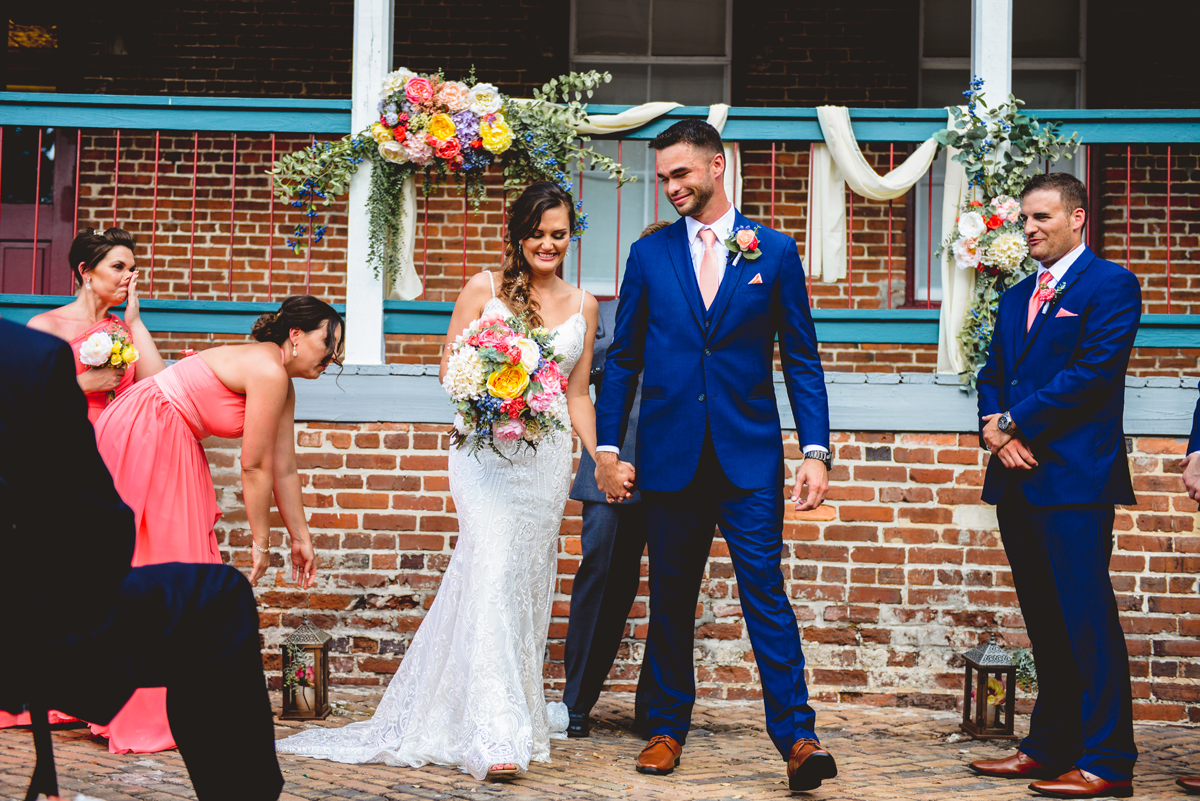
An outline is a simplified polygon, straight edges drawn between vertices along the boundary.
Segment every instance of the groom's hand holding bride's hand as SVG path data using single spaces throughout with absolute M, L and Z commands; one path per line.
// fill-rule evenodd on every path
M 823 462 L 815 459 L 803 459 L 797 474 L 797 480 L 791 496 L 791 502 L 796 503 L 796 511 L 806 511 L 815 509 L 822 504 L 828 491 L 829 485 L 828 472 Z M 807 494 L 801 502 L 803 486 L 807 486 Z
M 631 497 L 635 479 L 635 470 L 633 465 L 627 462 L 622 462 L 617 454 L 612 452 L 597 452 L 595 460 L 596 464 L 595 475 L 598 489 L 606 494 L 608 503 L 619 503 Z

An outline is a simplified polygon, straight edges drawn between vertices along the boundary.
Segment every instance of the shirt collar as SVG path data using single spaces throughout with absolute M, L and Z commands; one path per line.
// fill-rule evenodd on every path
M 685 223 L 690 243 L 698 240 L 699 231 L 707 227 L 714 231 L 718 243 L 724 242 L 728 237 L 733 227 L 737 212 L 731 203 L 729 209 L 715 222 L 707 226 L 690 216 L 685 218 Z
M 1038 281 L 1046 271 L 1050 272 L 1056 284 L 1061 281 L 1066 272 L 1075 262 L 1081 254 L 1086 246 L 1081 243 L 1061 258 L 1051 267 L 1047 268 L 1039 263 L 1038 276 Z

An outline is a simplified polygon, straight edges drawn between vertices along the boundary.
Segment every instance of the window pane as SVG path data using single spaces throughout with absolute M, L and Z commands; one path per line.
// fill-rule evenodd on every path
M 598 85 L 588 103 L 609 104 L 638 105 L 648 101 L 647 91 L 648 69 L 645 64 L 624 64 L 598 63 L 583 61 L 574 61 L 571 69 L 580 72 L 592 70 L 611 73 L 613 77 L 611 82 Z
M 958 70 L 924 69 L 921 71 L 920 104 L 922 108 L 933 108 L 962 105 L 967 102 L 962 93 L 969 88 L 970 76 L 969 69 Z M 991 102 L 985 85 L 985 101 Z
M 633 55 L 647 55 L 649 50 L 649 0 L 576 0 L 575 5 L 576 54 Z
M 971 41 L 971 3 L 964 0 L 924 0 L 924 39 L 922 57 L 970 57 Z
M 650 72 L 650 101 L 672 101 L 687 105 L 706 105 L 727 102 L 725 72 L 725 65 L 652 65 Z
M 38 128 L 15 126 L 6 129 L 3 141 L 1 187 L 0 203 L 26 203 L 31 204 L 35 202 L 35 183 L 38 177 Z M 37 202 L 45 204 L 53 203 L 54 160 L 55 156 L 55 136 L 53 128 L 45 128 L 42 136 L 40 181 L 37 192 Z
M 1026 108 L 1034 110 L 1043 109 L 1072 109 L 1078 107 L 1078 70 L 1014 70 L 1013 77 L 1014 94 L 1026 103 Z
M 709 55 L 722 57 L 726 56 L 726 0 L 654 0 L 652 54 L 658 56 L 702 56 Z
M 930 200 L 929 190 L 930 172 L 926 173 L 913 188 L 916 214 L 912 282 L 914 303 L 919 306 L 942 300 L 941 267 L 936 252 L 942 241 L 941 216 L 944 188 L 946 157 L 943 149 L 934 161 L 932 167 L 933 190 L 932 203 L 932 241 L 930 237 Z
M 1013 0 L 1013 12 L 1014 22 L 1012 42 L 1013 46 L 1012 57 L 1048 58 L 1052 57 L 1075 58 L 1080 57 L 1080 15 L 1079 0 Z

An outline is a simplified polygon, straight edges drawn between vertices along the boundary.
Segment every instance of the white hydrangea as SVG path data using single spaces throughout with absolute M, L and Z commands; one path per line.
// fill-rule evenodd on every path
M 1005 232 L 998 235 L 986 249 L 982 259 L 983 263 L 1006 272 L 1011 272 L 1019 268 L 1029 252 L 1027 243 L 1023 235 L 1011 232 Z
M 466 347 L 459 349 L 448 358 L 447 372 L 443 382 L 443 387 L 456 402 L 476 399 L 482 395 L 486 386 L 484 378 L 485 372 L 484 363 L 473 348 Z
M 80 347 L 80 361 L 84 364 L 94 367 L 98 367 L 107 363 L 112 355 L 113 341 L 109 334 L 103 330 L 91 335 Z

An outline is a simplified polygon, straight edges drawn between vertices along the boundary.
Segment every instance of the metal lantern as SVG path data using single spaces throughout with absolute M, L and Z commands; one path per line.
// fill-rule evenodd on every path
M 331 713 L 328 691 L 329 679 L 329 650 L 332 637 L 306 620 L 282 643 L 283 689 L 281 719 L 323 719 Z
M 965 668 L 962 730 L 978 739 L 1018 739 L 1014 732 L 1015 695 L 1016 685 L 1016 666 L 1009 654 L 990 641 L 965 653 Z

